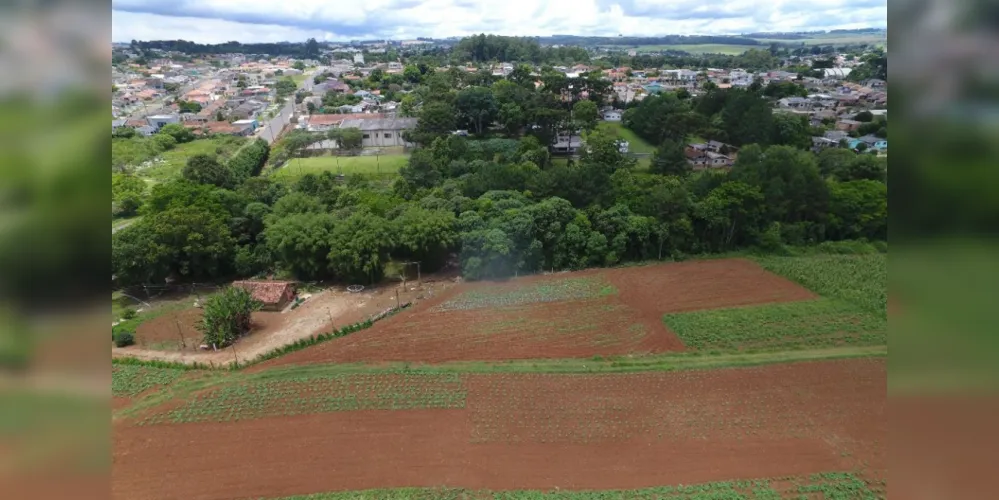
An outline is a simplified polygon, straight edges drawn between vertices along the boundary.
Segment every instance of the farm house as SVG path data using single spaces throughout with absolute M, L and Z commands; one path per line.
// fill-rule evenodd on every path
M 285 281 L 268 281 L 236 281 L 231 285 L 243 288 L 249 291 L 254 299 L 260 301 L 263 305 L 262 309 L 266 311 L 280 311 L 293 300 L 295 293 L 295 286 L 293 282 Z

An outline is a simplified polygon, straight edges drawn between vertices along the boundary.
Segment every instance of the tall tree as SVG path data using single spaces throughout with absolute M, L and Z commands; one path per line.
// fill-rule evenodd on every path
M 651 171 L 658 174 L 684 176 L 688 174 L 692 171 L 692 167 L 686 157 L 684 144 L 667 138 L 656 150 L 653 155 L 650 166 Z
M 471 86 L 458 92 L 455 101 L 455 107 L 466 122 L 471 124 L 476 134 L 481 135 L 486 128 L 495 120 L 498 111 L 495 99 L 491 90 L 487 87 Z
M 592 131 L 597 125 L 599 114 L 596 103 L 589 100 L 580 100 L 573 105 L 572 116 L 573 120 L 578 127 L 587 131 Z

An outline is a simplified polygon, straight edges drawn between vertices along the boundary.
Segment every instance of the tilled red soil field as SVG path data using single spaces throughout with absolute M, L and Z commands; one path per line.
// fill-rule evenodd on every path
M 609 375 L 467 374 L 460 376 L 467 393 L 464 408 L 344 411 L 219 423 L 137 426 L 122 421 L 114 424 L 112 494 L 117 498 L 214 498 L 275 497 L 324 491 L 377 488 L 450 486 L 477 489 L 617 489 L 808 474 L 836 470 L 855 470 L 878 476 L 886 470 L 887 423 L 886 370 L 885 360 L 845 360 L 706 371 Z
M 333 362 L 406 361 L 434 363 L 461 360 L 547 359 L 658 353 L 685 350 L 681 341 L 661 323 L 664 313 L 812 299 L 817 295 L 790 281 L 768 272 L 750 260 L 726 259 L 529 277 L 498 283 L 483 282 L 463 284 L 410 310 L 376 324 L 373 328 L 266 362 L 263 366 Z M 479 303 L 484 293 L 494 293 L 496 302 L 510 301 L 508 305 L 490 306 Z M 541 290 L 547 283 L 557 291 Z M 560 293 L 572 300 L 557 300 Z

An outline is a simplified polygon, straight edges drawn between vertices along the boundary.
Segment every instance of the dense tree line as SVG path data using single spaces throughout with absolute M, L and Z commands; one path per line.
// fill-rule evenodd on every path
M 664 141 L 684 142 L 690 134 L 740 147 L 745 144 L 776 145 L 786 145 L 806 149 L 811 146 L 811 136 L 822 134 L 812 129 L 806 117 L 788 113 L 772 113 L 773 104 L 771 99 L 789 94 L 801 95 L 802 87 L 792 84 L 772 83 L 765 88 L 760 85 L 754 85 L 747 89 L 724 89 L 712 88 L 699 99 L 682 99 L 674 93 L 650 96 L 636 103 L 626 110 L 623 117 L 623 123 L 646 141 L 659 146 Z
M 556 35 L 548 37 L 540 37 L 539 41 L 549 45 L 607 46 L 616 45 L 627 46 L 654 45 L 710 44 L 725 44 L 753 46 L 760 45 L 759 41 L 751 38 L 735 36 L 687 35 L 672 35 L 652 37 L 631 37 L 627 36 L 611 37 L 590 37 L 566 35 Z
M 272 43 L 249 43 L 245 44 L 233 41 L 217 44 L 204 44 L 183 40 L 173 40 L 131 41 L 131 47 L 142 53 L 151 49 L 190 54 L 259 54 L 273 56 L 288 56 L 318 59 L 320 55 L 318 42 L 313 38 L 304 43 L 292 43 L 288 42 Z
M 625 125 L 658 147 L 648 171 L 639 171 L 634 158 L 620 152 L 616 135 L 595 125 L 595 111 L 607 91 L 607 82 L 587 75 L 572 79 L 547 69 L 535 76 L 523 65 L 506 78 L 455 70 L 421 73 L 407 104 L 419 121 L 408 137 L 419 145 L 394 181 L 309 174 L 287 185 L 257 174 L 268 157 L 276 164 L 303 154 L 308 145 L 325 137 L 352 144 L 358 134 L 346 130 L 322 137 L 303 131 L 293 131 L 276 144 L 272 154 L 262 140 L 245 147 L 224 164 L 211 158 L 192 158 L 181 179 L 154 185 L 137 210 L 144 218 L 113 236 L 112 263 L 119 284 L 160 283 L 167 279 L 205 281 L 276 272 L 303 280 L 326 279 L 369 283 L 383 278 L 387 262 L 418 259 L 428 271 L 454 263 L 468 279 L 495 278 L 554 269 L 572 269 L 756 247 L 767 249 L 845 239 L 885 239 L 887 235 L 886 161 L 846 150 L 829 150 L 817 156 L 807 151 L 810 129 L 799 117 L 772 113 L 771 98 L 797 90 L 785 87 L 711 90 L 699 98 L 669 93 L 645 99 L 625 112 Z M 732 171 L 691 172 L 682 149 L 691 133 L 740 147 Z M 576 159 L 554 162 L 547 148 L 556 134 L 570 131 L 584 133 L 587 142 Z M 135 183 L 123 178 L 116 181 L 123 200 Z M 469 131 L 469 138 L 452 133 L 459 127 Z
M 583 63 L 590 61 L 587 49 L 577 46 L 542 47 L 535 38 L 492 35 L 479 34 L 464 38 L 452 48 L 452 59 L 456 62 L 464 62 L 468 61 L 481 62 L 497 61 L 564 64 Z

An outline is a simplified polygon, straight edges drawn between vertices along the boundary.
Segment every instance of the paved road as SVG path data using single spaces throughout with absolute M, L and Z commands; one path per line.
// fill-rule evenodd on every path
M 256 134 L 256 137 L 262 138 L 270 144 L 273 144 L 279 137 L 282 130 L 290 121 L 295 109 L 295 100 L 293 95 L 288 97 L 288 100 L 285 106 L 278 115 L 262 125 Z M 313 71 L 305 73 L 306 77 L 301 83 L 300 88 L 309 91 L 314 87 L 313 78 L 316 73 L 324 68 L 320 67 Z

